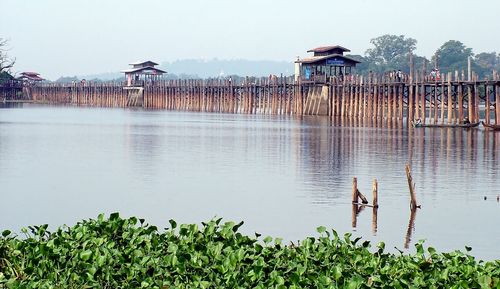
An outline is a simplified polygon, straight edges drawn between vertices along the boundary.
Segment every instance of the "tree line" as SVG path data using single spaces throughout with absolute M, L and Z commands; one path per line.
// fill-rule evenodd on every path
M 370 71 L 376 73 L 384 73 L 389 71 L 400 70 L 409 74 L 410 66 L 410 55 L 412 55 L 414 64 L 417 69 L 421 68 L 424 62 L 427 64 L 428 70 L 436 68 L 442 73 L 466 70 L 467 72 L 468 58 L 471 57 L 472 63 L 472 70 L 478 74 L 480 78 L 491 77 L 492 71 L 500 71 L 500 54 L 496 52 L 483 52 L 475 54 L 472 48 L 465 46 L 462 42 L 455 40 L 449 40 L 442 44 L 435 52 L 430 60 L 423 56 L 416 55 L 415 51 L 417 47 L 417 40 L 403 35 L 392 35 L 386 34 L 370 40 L 372 47 L 367 50 L 364 55 L 348 55 L 362 62 L 355 67 L 358 74 L 368 74 Z

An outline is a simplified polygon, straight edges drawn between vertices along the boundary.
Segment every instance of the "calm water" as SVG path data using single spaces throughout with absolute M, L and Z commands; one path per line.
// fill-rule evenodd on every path
M 469 130 L 438 129 L 374 128 L 346 122 L 342 127 L 323 118 L 305 118 L 112 109 L 25 106 L 0 109 L 0 229 L 18 229 L 28 225 L 48 223 L 54 228 L 63 224 L 71 225 L 84 218 L 95 218 L 100 212 L 109 213 L 118 211 L 125 216 L 135 215 L 146 218 L 152 224 L 165 227 L 171 218 L 181 222 L 201 222 L 217 216 L 236 221 L 244 220 L 243 232 L 250 234 L 254 232 L 294 240 L 316 235 L 315 228 L 321 225 L 333 228 L 342 233 L 349 232 L 375 242 L 385 240 L 388 248 L 411 249 L 417 240 L 426 239 L 426 245 L 447 251 L 472 246 L 474 255 L 483 259 L 500 259 L 500 205 L 496 198 L 500 193 L 500 134 L 477 129 Z M 359 190 L 370 198 L 373 177 L 379 180 L 379 208 L 375 224 L 371 208 L 365 208 L 354 220 L 351 199 L 351 186 L 353 176 L 358 177 Z M 410 223 L 409 194 L 404 168 L 406 162 L 411 163 L 419 203 L 422 207 Z

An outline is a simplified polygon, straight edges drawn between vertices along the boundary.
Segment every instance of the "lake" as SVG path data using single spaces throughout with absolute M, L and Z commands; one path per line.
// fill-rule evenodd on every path
M 317 235 L 315 228 L 322 225 L 342 233 L 349 232 L 375 242 L 384 241 L 389 250 L 411 251 L 418 240 L 425 239 L 425 244 L 443 251 L 464 250 L 464 246 L 471 246 L 473 255 L 485 260 L 500 259 L 500 204 L 496 198 L 500 193 L 500 134 L 482 129 L 406 128 L 403 124 L 367 126 L 360 122 L 333 122 L 325 117 L 302 117 L 197 113 L 164 111 L 24 105 L 0 108 L 0 230 L 7 229 L 18 231 L 24 226 L 48 223 L 53 229 L 63 224 L 71 225 L 85 218 L 96 218 L 99 213 L 120 212 L 122 216 L 138 216 L 159 227 L 167 227 L 169 218 L 184 223 L 198 223 L 217 217 L 235 221 L 245 221 L 242 231 L 248 234 L 259 233 L 294 241 Z M 372 208 L 367 208 L 356 214 L 351 203 L 352 177 L 357 177 L 359 190 L 371 200 L 372 181 L 376 177 L 379 187 L 379 207 L 375 220 Z M 410 223 L 409 190 L 404 167 L 407 162 L 411 165 L 418 201 L 421 206 Z

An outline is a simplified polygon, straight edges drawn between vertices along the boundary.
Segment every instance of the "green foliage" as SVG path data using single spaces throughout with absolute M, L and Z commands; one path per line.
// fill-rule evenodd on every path
M 390 70 L 394 70 L 403 69 L 408 66 L 409 58 L 409 54 L 414 52 L 416 48 L 417 40 L 411 38 L 407 38 L 403 35 L 389 35 L 387 34 L 370 40 L 370 42 L 374 47 L 367 50 L 366 53 L 366 57 L 370 63 L 370 70 L 377 72 L 382 72 Z
M 472 49 L 465 46 L 462 42 L 454 40 L 447 41 L 439 47 L 430 61 L 424 57 L 416 55 L 413 53 L 416 48 L 417 41 L 412 38 L 407 38 L 403 35 L 392 35 L 386 34 L 373 39 L 370 42 L 374 47 L 367 50 L 365 56 L 357 55 L 348 55 L 351 57 L 362 62 L 356 66 L 356 73 L 367 75 L 370 71 L 381 74 L 390 71 L 399 70 L 409 74 L 410 52 L 413 54 L 413 62 L 416 70 L 421 70 L 424 62 L 426 62 L 428 71 L 437 65 L 442 73 L 458 71 L 467 71 L 467 60 L 469 56 L 472 57 L 472 70 L 478 74 L 480 78 L 491 77 L 492 71 L 500 71 L 500 55 L 495 52 L 487 52 L 480 53 L 474 56 Z
M 467 70 L 467 65 L 468 57 L 473 56 L 472 48 L 467 48 L 461 41 L 451 40 L 444 43 L 435 53 L 432 60 L 434 64 L 437 55 L 438 65 L 442 72 L 451 72 L 456 71 Z
M 484 52 L 476 55 L 475 55 L 473 63 L 473 67 L 475 72 L 477 72 L 479 76 L 485 78 L 483 77 L 490 76 L 491 78 L 492 71 L 500 71 L 500 54 L 499 56 L 496 52 L 492 52 L 488 53 Z
M 3 72 L 0 72 L 0 85 L 6 82 L 13 80 L 15 78 L 12 75 L 5 71 L 1 71 Z
M 367 58 L 360 55 L 347 54 L 346 56 L 347 56 L 361 62 L 355 66 L 356 73 L 361 74 L 368 74 L 370 69 L 370 62 Z
M 280 240 L 267 237 L 262 240 L 240 234 L 237 229 L 244 223 L 224 222 L 220 219 L 212 220 L 199 226 L 195 224 L 179 224 L 171 220 L 170 228 L 160 231 L 155 227 L 145 224 L 143 219 L 134 218 L 122 219 L 116 213 L 107 218 L 101 215 L 95 220 L 83 221 L 72 227 L 63 227 L 52 233 L 47 231 L 47 225 L 30 227 L 24 231 L 26 236 L 20 238 L 5 230 L 0 238 L 0 288 L 263 288 L 497 288 L 500 284 L 500 262 L 478 262 L 471 256 L 461 252 L 438 253 L 432 248 L 425 249 L 422 243 L 416 244 L 416 255 L 408 255 L 385 253 L 385 243 L 378 244 L 375 252 L 371 250 L 369 241 L 361 242 L 360 238 L 352 239 L 350 233 L 341 237 L 334 231 L 330 231 L 323 227 L 317 228 L 320 238 L 307 238 L 296 245 L 283 245 Z

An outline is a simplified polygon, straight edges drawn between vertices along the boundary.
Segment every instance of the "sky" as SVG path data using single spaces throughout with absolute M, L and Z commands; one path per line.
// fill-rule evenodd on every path
M 61 76 L 84 75 L 117 71 L 128 68 L 128 63 L 139 60 L 170 61 L 181 59 L 236 59 L 293 61 L 298 56 L 305 57 L 308 49 L 325 45 L 341 45 L 350 49 L 352 54 L 363 54 L 370 46 L 370 39 L 386 34 L 404 35 L 418 40 L 416 53 L 430 58 L 443 43 L 449 40 L 458 40 L 471 47 L 475 53 L 500 51 L 500 37 L 496 37 L 500 28 L 500 0 L 463 1 L 459 0 L 354 0 L 348 1 L 326 0 L 306 1 L 284 0 L 135 0 L 0 0 L 0 38 L 9 39 L 9 55 L 16 58 L 15 72 L 36 71 L 46 78 L 54 80 Z

